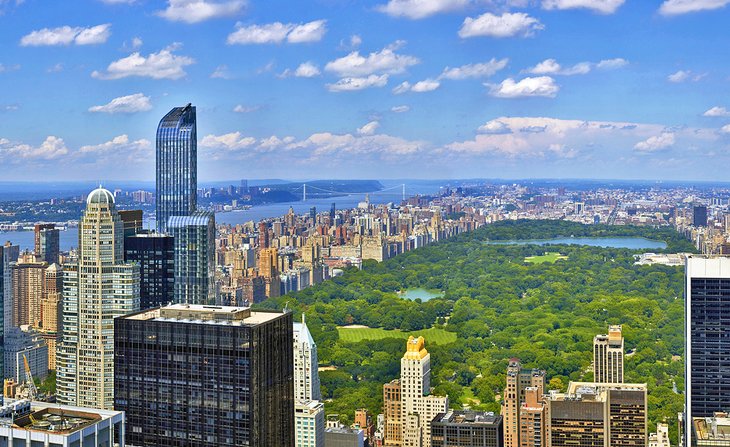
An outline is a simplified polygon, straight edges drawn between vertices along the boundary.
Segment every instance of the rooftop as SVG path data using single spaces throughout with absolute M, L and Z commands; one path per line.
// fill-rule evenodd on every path
M 699 418 L 693 418 L 693 427 L 698 441 L 714 441 L 719 443 L 717 444 L 713 443 L 710 445 L 717 445 L 726 446 L 730 445 L 730 419 L 726 413 L 716 413 L 715 417 Z
M 9 418 L 4 422 L 13 427 L 27 430 L 48 432 L 53 434 L 66 435 L 76 432 L 103 420 L 115 417 L 120 417 L 124 412 L 67 406 L 44 402 L 32 402 L 20 400 L 6 400 L 8 404 L 4 407 L 12 407 L 25 410 L 20 412 L 20 416 L 16 416 L 11 423 Z M 30 413 L 26 412 L 30 406 Z
M 484 425 L 499 425 L 503 417 L 490 412 L 462 411 L 457 411 L 451 410 L 447 413 L 439 413 L 431 423 L 453 424 Z
M 181 322 L 195 324 L 215 324 L 241 326 L 246 325 L 258 325 L 275 319 L 281 316 L 281 312 L 253 312 L 249 307 L 215 306 L 184 304 L 172 304 L 164 307 L 150 309 L 123 317 L 132 320 Z

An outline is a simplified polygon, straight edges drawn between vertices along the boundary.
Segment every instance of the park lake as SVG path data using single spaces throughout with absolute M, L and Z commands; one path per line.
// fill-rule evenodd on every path
M 645 249 L 663 249 L 667 248 L 667 244 L 662 241 L 653 240 L 641 237 L 556 237 L 558 238 L 544 239 L 502 240 L 485 241 L 484 243 L 490 245 L 581 245 L 610 248 Z

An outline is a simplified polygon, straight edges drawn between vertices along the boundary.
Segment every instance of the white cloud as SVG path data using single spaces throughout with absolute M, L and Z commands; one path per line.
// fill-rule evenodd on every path
M 131 47 L 133 49 L 138 49 L 143 45 L 143 41 L 142 39 L 138 37 L 134 37 L 132 40 Z
M 50 67 L 46 70 L 49 73 L 56 73 L 60 72 L 64 70 L 64 67 L 62 63 L 58 63 Z
M 318 20 L 306 23 L 299 24 L 275 22 L 270 24 L 245 26 L 241 24 L 237 24 L 237 29 L 227 37 L 227 42 L 229 45 L 236 44 L 270 44 L 274 43 L 278 44 L 286 41 L 289 43 L 299 43 L 316 42 L 321 40 L 326 32 L 326 20 Z
M 398 94 L 404 93 L 408 91 L 417 93 L 421 93 L 433 91 L 440 87 L 440 81 L 433 79 L 427 79 L 417 82 L 412 85 L 407 81 L 400 84 L 400 85 L 393 89 L 393 93 Z
M 589 9 L 595 12 L 603 14 L 614 14 L 625 1 L 626 0 L 542 0 L 542 7 L 545 9 L 560 9 L 560 10 L 581 8 L 585 9 Z
M 93 106 L 88 109 L 90 112 L 116 114 L 114 113 L 133 113 L 151 110 L 153 108 L 149 97 L 141 93 L 137 93 L 135 94 L 119 97 L 112 99 L 108 104 L 97 106 Z
M 640 152 L 647 153 L 654 152 L 660 150 L 665 149 L 675 144 L 675 134 L 671 132 L 664 132 L 660 135 L 656 136 L 652 136 L 645 140 L 638 143 L 633 147 Z
M 502 121 L 496 120 L 491 120 L 478 128 L 477 130 L 479 133 L 490 134 L 507 134 L 512 132 L 509 125 Z
M 341 77 L 356 77 L 365 76 L 373 74 L 396 74 L 404 72 L 408 67 L 420 63 L 419 59 L 413 56 L 399 54 L 394 51 L 403 43 L 397 42 L 377 52 L 373 52 L 366 56 L 362 56 L 357 50 L 345 56 L 337 59 L 326 64 L 325 70 L 336 74 Z
M 378 121 L 371 121 L 357 129 L 358 134 L 363 135 L 373 135 L 379 127 L 380 125 Z
M 233 76 L 231 74 L 229 70 L 227 65 L 223 64 L 216 67 L 212 74 L 211 72 L 210 78 L 219 79 L 232 79 Z
M 707 10 L 712 10 L 722 8 L 730 4 L 730 0 L 665 0 L 659 8 L 659 12 L 664 15 L 670 16 Z
M 350 46 L 354 48 L 355 48 L 361 45 L 362 41 L 362 38 L 358 35 L 352 35 L 350 38 Z
M 730 124 L 723 126 L 720 130 L 721 133 L 726 134 L 730 134 Z
M 20 158 L 30 160 L 54 160 L 66 155 L 70 152 L 61 138 L 54 136 L 49 136 L 38 146 L 33 146 L 26 144 L 19 143 L 15 144 L 6 139 L 0 139 L 0 154 L 8 156 L 11 160 Z
M 403 81 L 402 83 L 392 89 L 393 94 L 400 94 L 408 92 L 411 89 L 412 85 L 407 81 Z
M 19 110 L 21 105 L 17 104 L 7 104 L 5 105 L 0 105 L 0 111 L 6 112 L 10 112 Z
M 321 74 L 319 68 L 314 63 L 310 62 L 305 62 L 300 64 L 294 72 L 294 76 L 298 77 L 302 77 L 309 78 L 318 76 Z
M 668 81 L 675 83 L 680 83 L 685 81 L 689 79 L 691 75 L 691 71 L 688 71 L 680 70 L 668 76 Z
M 152 145 L 150 141 L 145 139 L 130 141 L 129 136 L 125 134 L 115 137 L 109 141 L 95 145 L 86 145 L 81 147 L 76 155 L 79 156 L 87 156 L 90 154 L 102 155 L 107 154 L 112 156 L 123 155 L 127 159 L 138 161 L 142 159 L 144 154 L 148 153 L 151 149 Z
M 615 58 L 611 59 L 602 60 L 595 66 L 599 69 L 604 69 L 608 70 L 621 68 L 629 64 L 629 62 L 622 58 Z
M 256 138 L 242 136 L 241 132 L 234 132 L 217 136 L 212 134 L 204 137 L 201 141 L 200 146 L 208 148 L 222 148 L 230 150 L 235 150 L 249 147 L 255 144 L 257 140 Z
M 96 71 L 92 72 L 92 77 L 100 79 L 119 79 L 132 76 L 145 77 L 156 79 L 180 79 L 186 75 L 184 67 L 192 64 L 196 61 L 190 57 L 177 55 L 172 52 L 178 47 L 174 45 L 156 53 L 152 53 L 146 57 L 137 52 L 109 64 L 105 72 Z
M 726 117 L 730 116 L 730 111 L 729 111 L 724 107 L 723 107 L 716 106 L 711 108 L 703 113 L 703 116 L 708 117 Z
M 392 112 L 397 113 L 404 113 L 410 111 L 410 107 L 406 105 L 402 105 L 400 106 L 393 106 L 391 109 Z
M 439 79 L 443 79 L 460 80 L 468 78 L 479 78 L 490 77 L 500 70 L 504 69 L 509 61 L 506 57 L 500 60 L 493 58 L 489 61 L 483 63 L 469 64 L 454 68 L 446 67 L 443 72 L 439 77 Z
M 235 15 L 241 12 L 246 5 L 246 1 L 242 0 L 227 0 L 223 1 L 219 0 L 168 0 L 168 5 L 166 9 L 157 13 L 160 16 L 171 21 L 180 21 L 188 23 L 196 23 L 215 18 L 226 17 Z
M 581 62 L 567 68 L 562 67 L 555 59 L 546 59 L 535 66 L 523 71 L 531 74 L 544 75 L 548 74 L 555 75 L 573 75 L 586 74 L 590 72 L 592 67 L 592 64 L 588 62 Z
M 29 34 L 22 37 L 20 43 L 21 46 L 40 46 L 73 45 L 89 45 L 106 43 L 111 34 L 111 24 L 104 24 L 86 28 L 65 26 L 55 28 L 44 28 L 40 30 L 33 31 Z
M 461 28 L 458 33 L 460 37 L 465 38 L 480 36 L 496 37 L 500 38 L 517 36 L 526 37 L 532 36 L 537 31 L 544 29 L 544 27 L 539 20 L 524 13 L 503 13 L 500 17 L 491 13 L 486 13 L 476 18 L 467 17 L 464 21 Z
M 376 6 L 376 10 L 387 14 L 394 17 L 403 17 L 411 19 L 420 19 L 441 13 L 454 11 L 462 9 L 470 3 L 470 0 L 390 0 L 385 4 Z
M 496 97 L 505 98 L 530 97 L 536 96 L 545 97 L 555 97 L 559 90 L 559 86 L 555 83 L 554 79 L 548 76 L 542 76 L 538 77 L 527 77 L 521 80 L 517 81 L 511 78 L 505 79 L 501 84 L 489 84 L 491 95 Z
M 238 113 L 248 113 L 260 110 L 261 106 L 246 106 L 239 104 L 234 107 L 233 112 Z
M 332 84 L 327 84 L 328 91 L 335 92 L 354 91 L 374 87 L 382 87 L 386 85 L 388 81 L 388 77 L 387 73 L 382 75 L 372 75 L 365 77 L 351 77 L 343 78 Z

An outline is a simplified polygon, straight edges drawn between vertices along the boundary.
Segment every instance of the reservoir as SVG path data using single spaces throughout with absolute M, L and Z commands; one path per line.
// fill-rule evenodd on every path
M 641 237 L 601 237 L 597 238 L 591 237 L 557 237 L 559 238 L 543 239 L 509 240 L 505 241 L 486 241 L 485 244 L 490 245 L 584 245 L 588 246 L 609 248 L 644 249 L 665 249 L 667 246 L 666 242 L 653 240 Z

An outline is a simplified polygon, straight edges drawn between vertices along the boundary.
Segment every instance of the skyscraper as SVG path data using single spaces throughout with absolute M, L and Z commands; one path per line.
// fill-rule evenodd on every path
M 157 130 L 156 145 L 156 225 L 159 233 L 166 233 L 169 216 L 188 216 L 197 210 L 197 141 L 196 108 L 189 103 L 186 107 L 175 107 L 161 119 Z
M 684 431 L 686 439 L 685 446 L 696 446 L 697 434 L 694 430 L 693 419 L 712 418 L 716 412 L 726 412 L 730 406 L 730 358 L 727 354 L 730 350 L 730 327 L 727 323 L 727 316 L 730 311 L 730 258 L 709 258 L 693 256 L 687 258 L 685 277 L 685 400 Z
M 520 447 L 520 411 L 525 400 L 525 393 L 528 388 L 537 388 L 536 392 L 539 397 L 544 392 L 545 386 L 545 372 L 537 369 L 523 369 L 519 360 L 514 358 L 510 360 L 507 371 L 506 384 L 501 413 L 503 417 L 504 439 L 504 443 L 505 447 Z
M 170 216 L 167 229 L 174 239 L 174 302 L 190 304 L 215 304 L 215 237 L 216 231 L 214 214 L 210 212 L 196 212 L 188 216 Z
M 174 301 L 174 237 L 158 233 L 143 233 L 125 237 L 125 262 L 137 262 L 140 266 L 140 310 L 166 305 Z
M 29 254 L 20 257 L 19 261 L 11 266 L 12 274 L 13 306 L 13 326 L 29 325 L 36 329 L 41 328 L 41 304 L 44 292 L 45 272 L 48 266 L 46 262 L 37 262 L 34 256 Z
M 294 432 L 293 360 L 292 356 L 293 324 L 291 313 L 269 312 L 255 312 L 247 307 L 226 307 L 177 304 L 143 311 L 115 320 L 115 409 L 127 413 L 127 443 L 137 446 L 207 446 L 295 447 Z
M 502 416 L 491 413 L 487 413 L 471 411 L 459 411 L 449 410 L 448 413 L 441 413 L 436 416 L 431 423 L 432 435 L 432 442 L 429 447 L 503 447 Z
M 693 208 L 693 226 L 698 227 L 707 227 L 707 207 L 702 205 L 695 205 Z
M 17 261 L 19 254 L 19 246 L 13 246 L 10 242 L 6 242 L 3 246 L 0 246 L 0 306 L 2 306 L 2 322 L 0 326 L 0 371 L 4 371 L 5 339 L 12 326 L 13 315 L 12 294 L 12 279 L 10 263 Z
M 611 325 L 607 335 L 595 335 L 593 345 L 594 355 L 593 359 L 594 381 L 600 383 L 623 383 L 624 379 L 624 339 L 622 335 L 622 327 L 619 325 Z
M 318 372 L 318 365 L 317 348 L 306 324 L 304 315 L 302 315 L 302 323 L 293 323 L 294 337 L 294 343 L 293 347 L 294 357 L 294 385 L 295 399 L 303 401 L 321 400 L 320 382 Z
M 68 405 L 107 409 L 112 409 L 114 394 L 114 319 L 139 309 L 139 266 L 135 264 L 125 264 L 123 260 L 123 224 L 115 207 L 113 195 L 100 187 L 89 194 L 86 209 L 79 223 L 79 252 L 77 264 L 69 265 L 64 272 L 63 329 L 61 345 L 57 352 L 57 397 L 59 402 Z
M 35 236 L 35 254 L 43 261 L 44 261 L 50 265 L 51 264 L 59 262 L 59 253 L 60 249 L 59 240 L 59 230 L 55 228 L 55 224 L 36 224 L 34 228 Z

